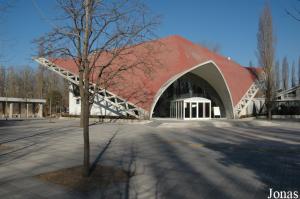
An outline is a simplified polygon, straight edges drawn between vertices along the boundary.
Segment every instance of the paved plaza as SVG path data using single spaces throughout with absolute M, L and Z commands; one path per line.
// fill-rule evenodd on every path
M 217 120 L 197 122 L 178 122 L 171 120 L 159 120 L 130 123 L 116 123 L 94 124 L 90 126 L 91 156 L 91 162 L 103 165 L 112 166 L 131 171 L 134 175 L 130 177 L 126 183 L 117 184 L 101 190 L 94 190 L 90 192 L 81 192 L 38 179 L 36 175 L 43 173 L 80 165 L 82 164 L 83 146 L 82 131 L 77 120 L 62 119 L 51 122 L 44 120 L 12 121 L 0 121 L 0 198 L 56 198 L 105 198 L 109 199 L 120 198 L 162 198 L 179 199 L 183 198 L 212 199 L 219 198 L 226 199 L 233 198 L 254 199 L 267 198 L 269 189 L 278 190 L 300 190 L 300 122 L 287 122 L 252 120 L 237 121 L 229 120 Z

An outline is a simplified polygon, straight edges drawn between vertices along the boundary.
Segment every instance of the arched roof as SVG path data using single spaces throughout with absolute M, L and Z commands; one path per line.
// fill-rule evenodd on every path
M 131 62 L 138 57 L 144 61 L 139 63 L 138 67 L 134 67 L 120 74 L 110 85 L 108 90 L 142 108 L 148 112 L 151 112 L 151 109 L 155 100 L 155 96 L 162 87 L 175 76 L 196 66 L 206 62 L 212 62 L 217 65 L 225 80 L 231 95 L 232 105 L 235 106 L 240 100 L 255 80 L 256 77 L 250 68 L 244 67 L 235 62 L 215 53 L 180 36 L 175 35 L 138 45 L 132 49 L 137 53 L 136 57 L 117 59 L 114 61 L 114 65 L 121 65 L 125 62 Z M 78 73 L 78 69 L 73 61 L 69 59 L 52 59 L 51 61 L 61 67 L 74 73 Z M 143 48 L 148 45 L 154 53 L 148 54 Z M 143 63 L 147 63 L 148 60 L 147 70 L 143 70 Z M 107 74 L 111 73 L 118 67 L 114 66 Z M 107 58 L 102 58 L 102 60 Z

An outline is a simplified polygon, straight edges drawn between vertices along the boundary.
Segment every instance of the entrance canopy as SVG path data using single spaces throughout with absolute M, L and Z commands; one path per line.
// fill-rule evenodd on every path
M 210 119 L 211 117 L 211 100 L 205 98 L 197 97 L 191 97 L 193 98 L 189 98 L 179 99 L 171 101 L 170 106 L 170 114 L 171 118 L 174 118 L 186 120 Z

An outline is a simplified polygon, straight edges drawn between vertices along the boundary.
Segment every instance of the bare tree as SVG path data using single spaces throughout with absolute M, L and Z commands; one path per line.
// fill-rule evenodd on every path
M 278 59 L 275 64 L 275 83 L 276 81 L 275 85 L 277 90 L 279 90 L 281 87 L 281 80 L 280 71 L 281 73 L 280 67 L 280 63 Z
M 293 6 L 293 9 L 287 9 L 285 10 L 287 14 L 297 21 L 299 21 L 300 23 L 300 5 L 299 3 L 298 6 L 299 7 Z M 299 0 L 297 1 L 300 3 Z
M 106 1 L 92 0 L 59 0 L 58 4 L 62 11 L 64 22 L 55 27 L 52 32 L 45 36 L 45 46 L 49 46 L 51 43 L 52 49 L 47 52 L 52 54 L 52 56 L 62 56 L 73 60 L 77 67 L 79 75 L 79 86 L 81 101 L 81 123 L 83 127 L 84 150 L 83 171 L 83 176 L 88 176 L 90 167 L 89 142 L 89 118 L 91 105 L 93 104 L 95 95 L 100 88 L 107 88 L 113 82 L 112 80 L 122 72 L 127 71 L 133 67 L 137 67 L 138 63 L 126 62 L 126 57 L 137 56 L 132 49 L 143 42 L 149 40 L 152 34 L 152 30 L 158 22 L 156 18 L 150 16 L 147 7 L 138 0 L 133 1 L 123 0 Z M 93 80 L 95 92 L 90 93 L 91 82 Z M 123 61 L 121 65 L 116 63 L 121 57 Z
M 282 78 L 283 86 L 283 90 L 287 90 L 289 86 L 289 66 L 288 61 L 286 56 L 285 56 L 282 63 Z
M 21 82 L 17 80 L 19 79 L 18 78 L 17 73 L 16 73 L 14 68 L 12 67 L 8 67 L 6 73 L 7 71 L 7 76 L 5 92 L 5 96 L 10 97 L 14 97 L 14 96 L 18 97 L 19 89 L 20 88 L 18 84 Z
M 2 66 L 0 66 L 0 96 L 5 96 L 5 80 L 6 82 L 5 73 L 5 68 Z
M 39 65 L 37 70 L 36 79 L 36 91 L 37 89 L 36 96 L 38 98 L 44 98 L 45 96 L 45 67 Z M 43 43 L 38 43 L 38 56 L 43 56 L 45 54 L 44 49 Z
M 273 75 L 274 53 L 275 49 L 274 44 L 273 28 L 272 21 L 272 17 L 271 13 L 270 6 L 267 4 L 264 8 L 259 20 L 259 24 L 258 28 L 257 39 L 258 60 L 262 68 L 264 73 L 264 77 L 263 82 L 264 82 L 263 89 L 264 89 L 265 101 L 267 112 L 267 118 L 271 120 L 272 103 L 274 96 L 274 79 Z
M 298 85 L 300 85 L 300 57 L 299 55 L 298 62 Z
M 249 63 L 249 67 L 254 67 L 252 60 L 250 60 Z
M 297 6 L 293 6 L 293 9 L 287 9 L 285 10 L 287 14 L 295 20 L 300 22 L 300 1 L 298 0 L 298 4 L 299 3 Z M 299 56 L 298 63 L 298 85 L 300 85 L 300 58 Z M 294 77 L 293 76 L 296 74 L 292 73 L 292 80 L 293 78 L 295 78 L 294 82 L 292 81 L 292 86 L 293 84 L 296 85 L 297 83 L 297 79 Z M 293 71 L 293 68 L 292 69 Z
M 295 69 L 296 65 L 295 67 L 295 62 L 292 63 L 291 74 L 291 86 L 294 87 L 296 86 L 296 67 Z

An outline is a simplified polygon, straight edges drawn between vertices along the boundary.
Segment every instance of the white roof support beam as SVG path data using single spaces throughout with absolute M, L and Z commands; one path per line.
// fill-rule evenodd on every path
M 105 89 L 100 89 L 97 93 L 100 98 L 108 103 L 114 108 L 117 110 L 120 116 L 126 116 L 127 114 L 136 118 L 142 118 L 146 115 L 145 114 L 146 111 L 141 108 L 114 94 Z M 61 68 L 55 64 L 48 60 L 44 58 L 36 58 L 35 61 L 36 61 L 48 69 L 52 71 L 71 82 L 72 83 L 78 86 L 79 84 L 79 77 L 75 74 L 71 72 Z M 94 93 L 95 89 L 95 84 L 93 83 L 89 83 L 91 84 L 90 89 L 90 93 Z M 131 109 L 127 107 L 129 107 L 134 107 Z M 136 113 L 135 111 L 137 111 L 137 115 Z

